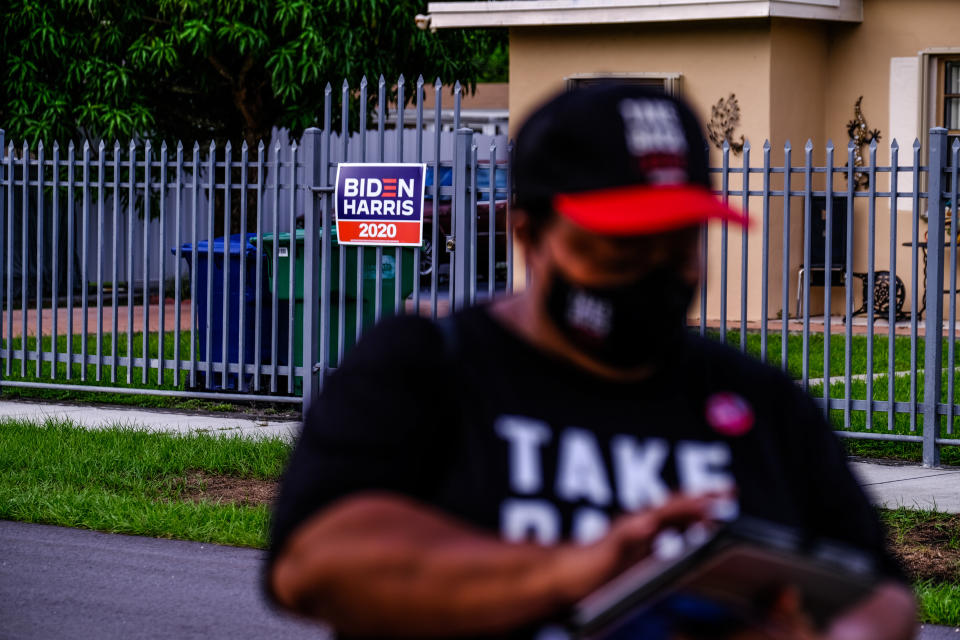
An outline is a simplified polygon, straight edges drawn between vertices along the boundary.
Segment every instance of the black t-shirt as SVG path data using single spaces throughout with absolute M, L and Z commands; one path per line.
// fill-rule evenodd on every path
M 363 490 L 387 490 L 415 498 L 507 540 L 528 540 L 548 544 L 564 540 L 594 541 L 617 514 L 658 504 L 673 490 L 694 493 L 735 487 L 740 512 L 800 528 L 811 535 L 849 543 L 873 553 L 883 571 L 899 579 L 899 568 L 885 551 L 883 532 L 875 514 L 846 466 L 844 454 L 819 408 L 783 374 L 720 344 L 691 336 L 665 367 L 643 382 L 617 383 L 595 376 L 528 343 L 495 320 L 484 306 L 463 311 L 441 326 L 419 317 L 393 317 L 371 331 L 326 381 L 320 399 L 306 419 L 274 511 L 270 561 L 296 526 L 336 499 Z

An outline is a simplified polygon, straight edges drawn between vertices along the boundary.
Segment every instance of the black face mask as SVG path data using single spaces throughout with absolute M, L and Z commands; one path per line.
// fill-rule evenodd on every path
M 547 300 L 547 313 L 557 328 L 582 352 L 598 362 L 617 369 L 628 369 L 646 365 L 659 365 L 666 361 L 683 340 L 686 323 L 686 313 L 694 295 L 694 287 L 682 279 L 674 269 L 663 267 L 650 272 L 634 282 L 609 288 L 591 288 L 572 283 L 556 270 L 552 274 Z

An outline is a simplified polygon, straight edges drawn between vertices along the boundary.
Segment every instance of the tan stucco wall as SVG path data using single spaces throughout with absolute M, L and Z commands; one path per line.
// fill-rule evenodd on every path
M 688 25 L 635 25 L 547 28 L 513 28 L 510 34 L 510 96 L 511 128 L 514 133 L 531 110 L 564 87 L 564 77 L 580 73 L 617 72 L 682 73 L 682 93 L 701 116 L 709 115 L 711 105 L 733 93 L 738 96 L 744 125 L 739 132 L 752 139 L 762 138 L 769 129 L 769 32 L 764 22 L 737 22 Z M 740 234 L 737 230 L 729 239 L 728 311 L 732 317 L 739 317 L 740 283 Z M 712 287 L 720 271 L 720 234 L 711 233 L 708 253 L 711 291 L 707 296 L 711 315 L 720 314 L 719 293 L 713 294 Z M 759 265 L 761 244 L 758 239 L 750 239 L 750 264 Z M 749 304 L 759 313 L 759 299 L 757 295 Z M 718 151 L 713 160 L 720 163 Z M 732 165 L 740 162 L 733 156 Z
M 612 72 L 681 72 L 682 93 L 704 120 L 709 118 L 712 103 L 735 92 L 742 112 L 741 133 L 753 143 L 751 165 L 762 166 L 762 142 L 768 138 L 772 145 L 772 165 L 782 164 L 784 142 L 791 141 L 794 167 L 803 166 L 805 141 L 813 139 L 815 164 L 823 165 L 827 140 L 836 144 L 835 164 L 842 165 L 847 161 L 847 122 L 852 119 L 855 100 L 863 94 L 863 110 L 869 126 L 882 132 L 877 162 L 889 165 L 890 58 L 913 56 L 928 48 L 960 47 L 960 3 L 955 0 L 864 0 L 864 20 L 859 24 L 776 19 L 659 24 L 513 28 L 510 33 L 510 107 L 512 132 L 535 106 L 563 87 L 563 77 L 579 73 Z M 776 317 L 781 309 L 782 290 L 781 279 L 783 202 L 778 198 L 770 199 L 769 252 L 769 317 Z M 748 319 L 760 318 L 760 251 L 762 246 L 761 201 L 755 197 L 749 202 L 754 224 L 749 233 Z M 790 314 L 794 312 L 797 271 L 802 261 L 803 221 L 802 198 L 792 199 L 789 283 Z M 730 234 L 728 269 L 728 320 L 738 320 L 740 313 L 740 231 Z M 713 227 L 710 235 L 708 287 L 708 317 L 719 317 L 720 233 Z M 878 201 L 876 209 L 875 264 L 877 269 L 889 268 L 890 202 Z M 854 270 L 867 269 L 867 208 L 865 199 L 858 199 L 854 216 Z M 907 310 L 910 298 L 909 249 L 898 246 L 910 238 L 911 223 L 909 211 L 901 211 L 897 225 L 898 273 L 907 285 Z M 822 312 L 823 290 L 813 289 L 811 312 Z M 910 164 L 910 140 L 901 142 L 900 164 Z M 834 291 L 834 312 L 842 312 L 843 289 Z M 846 190 L 846 180 L 838 174 L 832 183 L 836 192 Z M 793 175 L 793 189 L 802 188 L 803 174 Z M 823 189 L 824 177 L 814 178 L 815 189 Z M 753 176 L 751 188 L 759 188 L 760 176 Z M 886 177 L 877 182 L 879 190 L 886 188 Z M 719 154 L 714 150 L 712 163 L 719 166 Z M 741 159 L 733 156 L 730 165 L 738 167 Z M 774 176 L 772 188 L 783 186 Z M 741 187 L 736 176 L 730 188 Z M 859 284 L 853 302 L 859 305 Z M 926 222 L 920 224 L 921 239 Z

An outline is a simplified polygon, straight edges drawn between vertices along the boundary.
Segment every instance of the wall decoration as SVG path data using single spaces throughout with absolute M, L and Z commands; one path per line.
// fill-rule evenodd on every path
M 722 98 L 711 108 L 711 119 L 707 126 L 708 138 L 720 150 L 725 140 L 734 154 L 741 154 L 744 144 L 744 135 L 739 136 L 739 141 L 734 139 L 734 130 L 740 126 L 740 108 L 735 94 L 731 93 L 727 99 Z
M 881 139 L 880 129 L 869 129 L 861 107 L 863 96 L 860 96 L 854 106 L 854 119 L 847 124 L 848 135 L 854 143 L 854 167 L 864 167 L 863 147 Z M 869 184 L 869 176 L 865 173 L 855 173 L 854 186 L 856 190 L 865 189 Z

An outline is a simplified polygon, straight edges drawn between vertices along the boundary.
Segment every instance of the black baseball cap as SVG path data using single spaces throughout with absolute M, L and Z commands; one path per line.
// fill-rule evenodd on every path
M 638 235 L 656 233 L 698 224 L 714 218 L 747 225 L 747 217 L 721 202 L 710 190 L 706 143 L 699 122 L 686 103 L 647 87 L 612 82 L 561 93 L 534 112 L 521 128 L 515 142 L 513 170 L 518 206 L 525 207 L 548 204 L 553 210 L 588 230 L 609 235 Z

